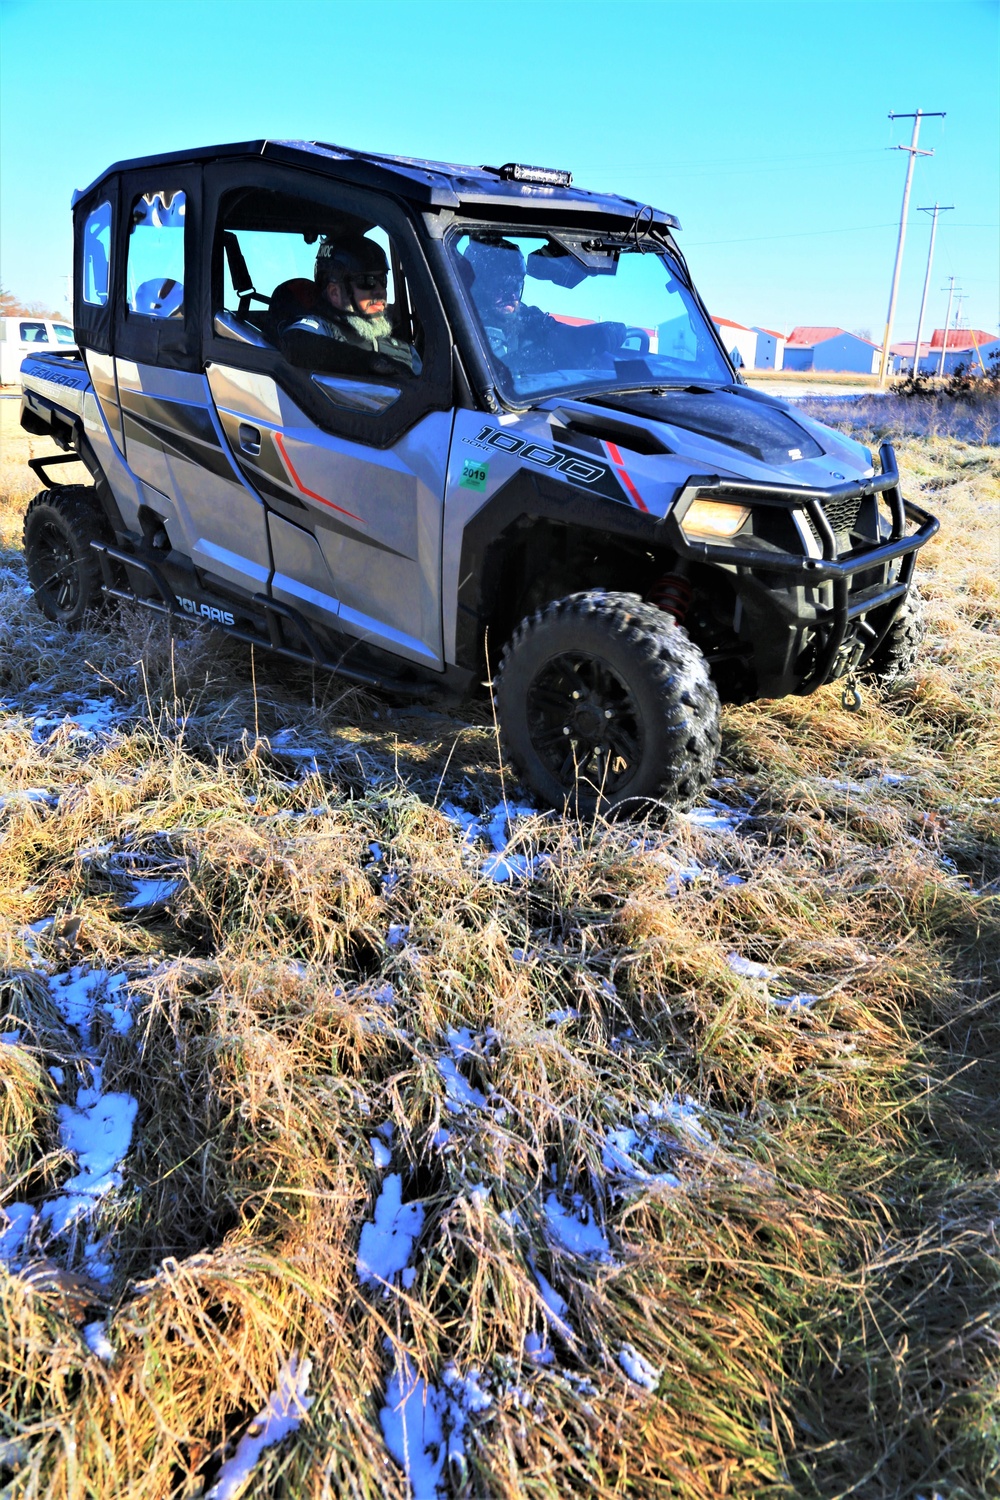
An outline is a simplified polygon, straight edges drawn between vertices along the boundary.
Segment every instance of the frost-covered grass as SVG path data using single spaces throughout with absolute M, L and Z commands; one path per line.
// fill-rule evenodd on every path
M 929 437 L 900 446 L 907 490 L 945 521 L 920 570 L 931 634 L 915 676 L 848 715 L 836 691 L 729 711 L 712 803 L 683 819 L 589 826 L 534 812 L 498 769 L 490 717 L 400 710 L 258 660 L 208 634 L 169 637 L 138 614 L 65 639 L 25 600 L 12 501 L 0 506 L 0 1043 L 0 1203 L 13 1205 L 0 1286 L 0 1477 L 13 1497 L 140 1496 L 690 1496 L 985 1496 L 1000 1484 L 996 1369 L 1000 808 L 1000 604 L 997 451 Z

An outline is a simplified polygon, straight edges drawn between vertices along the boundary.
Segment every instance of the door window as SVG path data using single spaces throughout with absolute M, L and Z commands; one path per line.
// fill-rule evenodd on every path
M 348 409 L 373 412 L 382 408 L 422 372 L 423 336 L 398 245 L 382 225 L 290 193 L 244 190 L 232 193 L 222 200 L 216 283 L 216 332 L 222 336 L 279 349 L 290 364 L 310 375 L 329 400 Z
M 23 321 L 20 325 L 20 338 L 22 342 L 37 343 L 47 343 L 49 338 L 45 323 L 41 321 Z
M 88 215 L 83 232 L 83 301 L 91 305 L 104 306 L 108 303 L 111 250 L 111 204 L 105 200 Z
M 184 236 L 186 196 L 183 191 L 163 189 L 149 192 L 135 199 L 132 205 L 127 262 L 127 307 L 129 315 L 160 319 L 182 319 L 184 312 Z
M 56 322 L 53 326 L 57 342 L 65 344 L 71 344 L 75 342 L 75 337 L 73 329 L 68 325 Z

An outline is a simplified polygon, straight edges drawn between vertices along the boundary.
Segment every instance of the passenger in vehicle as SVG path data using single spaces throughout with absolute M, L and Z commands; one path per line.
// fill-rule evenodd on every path
M 387 301 L 388 265 L 382 247 L 362 235 L 345 242 L 321 241 L 316 259 L 315 276 L 319 303 L 315 311 L 286 324 L 281 332 L 282 343 L 294 363 L 315 368 L 332 368 L 344 371 L 398 376 L 402 369 L 414 373 L 414 350 L 395 335 Z M 342 357 L 354 350 L 361 360 Z M 324 348 L 319 340 L 331 341 Z
M 572 365 L 597 354 L 610 354 L 620 347 L 628 329 L 621 323 L 597 323 L 584 327 L 572 327 L 522 300 L 527 267 L 519 246 L 502 237 L 494 241 L 470 240 L 462 255 L 471 272 L 469 289 L 492 349 L 514 373 L 534 373 Z

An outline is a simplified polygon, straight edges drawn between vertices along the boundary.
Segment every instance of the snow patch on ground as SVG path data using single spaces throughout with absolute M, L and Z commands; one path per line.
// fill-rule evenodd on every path
M 733 833 L 746 818 L 747 814 L 716 799 L 707 799 L 706 805 L 690 809 L 687 813 L 679 814 L 689 825 L 707 833 Z
M 476 1038 L 468 1028 L 453 1028 L 445 1032 L 445 1038 L 452 1055 L 440 1057 L 437 1062 L 437 1068 L 445 1087 L 445 1107 L 450 1114 L 457 1115 L 463 1113 L 466 1108 L 485 1109 L 487 1105 L 487 1097 L 471 1084 L 460 1070 L 459 1063 L 464 1057 L 478 1057 L 490 1038 Z
M 391 1150 L 385 1143 L 377 1137 L 371 1137 L 369 1143 L 372 1151 L 374 1163 L 377 1169 L 382 1170 L 391 1164 Z
M 130 1016 L 127 1026 L 122 1018 L 128 1014 L 128 977 L 124 974 L 111 974 L 107 971 L 79 965 L 64 973 L 50 976 L 47 982 L 51 998 L 62 1019 L 79 1033 L 84 1042 L 88 1042 L 95 1012 L 99 1005 L 111 1018 L 116 1031 L 127 1031 L 131 1024 Z
M 64 1184 L 62 1193 L 44 1205 L 41 1213 L 54 1235 L 59 1236 L 73 1223 L 91 1213 L 99 1199 L 121 1184 L 120 1165 L 129 1149 L 138 1106 L 135 1099 L 124 1093 L 101 1094 L 101 1068 L 93 1063 L 91 1088 L 79 1088 L 75 1106 L 61 1104 L 58 1108 L 60 1139 L 64 1148 L 76 1156 L 80 1170 Z
M 356 1265 L 359 1280 L 363 1286 L 387 1285 L 397 1273 L 406 1273 L 413 1247 L 423 1228 L 424 1208 L 420 1202 L 402 1204 L 402 1176 L 396 1172 L 386 1177 L 375 1207 L 375 1218 L 362 1226 Z
M 578 1255 L 606 1260 L 610 1260 L 610 1247 L 607 1239 L 591 1208 L 578 1193 L 573 1196 L 571 1209 L 564 1208 L 554 1191 L 545 1198 L 545 1214 L 549 1231 L 563 1249 Z
M 71 743 L 89 744 L 109 737 L 131 710 L 116 699 L 87 697 L 82 699 L 78 694 L 68 693 L 57 695 L 47 704 L 30 704 L 31 697 L 45 689 L 40 684 L 32 684 L 14 700 L 5 700 L 0 707 L 21 714 L 30 722 L 32 737 L 37 744 L 48 741 L 57 730 L 64 730 Z
M 163 906 L 173 898 L 181 887 L 182 882 L 175 880 L 141 879 L 132 879 L 133 894 L 130 899 L 122 904 L 125 911 L 133 911 L 145 908 Z
M 778 977 L 777 971 L 768 966 L 748 959 L 734 952 L 727 954 L 726 960 L 729 966 L 735 973 L 748 978 L 767 981 Z
M 820 998 L 816 994 L 802 993 L 786 997 L 768 996 L 769 1002 L 778 1008 L 791 1012 L 809 1010 Z
M 714 1144 L 713 1139 L 703 1120 L 703 1111 L 691 1095 L 666 1097 L 650 1110 L 648 1116 L 640 1114 L 636 1116 L 636 1123 L 643 1126 L 648 1120 L 667 1121 L 672 1127 L 703 1145 L 708 1146 Z
M 96 1012 L 102 1009 L 116 1034 L 124 1034 L 132 1027 L 127 976 L 80 965 L 63 974 L 49 976 L 46 983 L 54 1005 L 65 1024 L 77 1032 L 82 1042 L 83 1060 L 90 1069 L 90 1083 L 79 1087 L 74 1104 L 61 1103 L 57 1110 L 61 1146 L 76 1159 L 77 1170 L 63 1185 L 62 1190 L 38 1207 L 23 1203 L 6 1205 L 6 1226 L 0 1234 L 0 1260 L 14 1265 L 33 1226 L 44 1226 L 49 1238 L 55 1239 L 91 1217 L 102 1198 L 122 1184 L 121 1165 L 130 1148 L 139 1105 L 127 1092 L 102 1092 L 102 1069 L 90 1040 Z M 89 1238 L 83 1247 L 86 1273 L 106 1285 L 113 1277 L 113 1265 L 106 1254 L 107 1244 Z M 64 1070 L 55 1067 L 51 1072 L 58 1085 L 64 1083 Z
M 619 1363 L 626 1374 L 633 1382 L 651 1393 L 655 1391 L 659 1382 L 661 1372 L 651 1365 L 631 1344 L 624 1343 L 619 1354 Z
M 115 1351 L 107 1336 L 108 1329 L 106 1320 L 97 1320 L 84 1325 L 82 1332 L 83 1338 L 89 1349 L 105 1363 L 110 1365 L 114 1358 Z
M 313 1402 L 307 1393 L 312 1363 L 308 1358 L 300 1362 L 295 1354 L 279 1369 L 277 1389 L 270 1394 L 266 1404 L 252 1421 L 240 1441 L 234 1454 L 223 1465 L 215 1483 L 204 1500 L 233 1500 L 249 1479 L 264 1449 L 275 1444 L 296 1430 Z
M 649 1186 L 657 1185 L 672 1188 L 681 1188 L 682 1182 L 673 1172 L 657 1172 L 649 1170 L 655 1162 L 660 1143 L 648 1136 L 641 1134 L 630 1127 L 620 1127 L 607 1133 L 602 1148 L 602 1162 L 608 1174 L 617 1174 Z M 638 1155 L 640 1162 L 633 1160 Z
M 467 1478 L 465 1435 L 469 1417 L 485 1415 L 492 1407 L 492 1396 L 483 1387 L 481 1371 L 474 1369 L 463 1377 L 452 1362 L 442 1372 L 440 1389 L 418 1376 L 405 1352 L 397 1360 L 397 1367 L 387 1384 L 385 1403 L 380 1412 L 380 1424 L 388 1451 L 406 1475 L 413 1500 L 436 1500 L 447 1491 L 446 1474 L 450 1474 L 456 1487 L 463 1487 Z
M 0 1231 L 0 1263 L 10 1263 L 14 1261 L 31 1229 L 37 1211 L 32 1205 L 22 1202 L 11 1202 L 0 1209 L 0 1223 L 5 1218 L 6 1224 Z
M 441 1494 L 441 1485 L 446 1457 L 440 1392 L 417 1376 L 405 1354 L 387 1385 L 386 1403 L 380 1411 L 379 1420 L 388 1451 L 407 1476 L 414 1500 L 436 1500 Z

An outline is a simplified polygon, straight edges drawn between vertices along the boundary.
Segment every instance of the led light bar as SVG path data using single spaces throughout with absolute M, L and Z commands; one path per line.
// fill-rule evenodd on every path
M 501 179 L 557 186 L 570 186 L 572 182 L 572 172 L 510 162 L 496 169 Z

